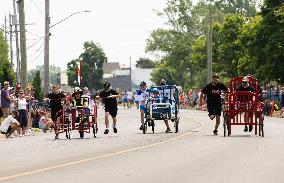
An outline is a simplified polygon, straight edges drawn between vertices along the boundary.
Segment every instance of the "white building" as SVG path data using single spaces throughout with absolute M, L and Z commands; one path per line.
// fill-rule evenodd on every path
M 133 70 L 132 69 L 131 75 L 131 79 L 134 86 L 139 86 L 142 81 L 145 81 L 146 82 L 148 86 L 150 86 L 154 83 L 150 80 L 151 74 L 153 71 L 153 69 L 147 69 L 137 68 Z

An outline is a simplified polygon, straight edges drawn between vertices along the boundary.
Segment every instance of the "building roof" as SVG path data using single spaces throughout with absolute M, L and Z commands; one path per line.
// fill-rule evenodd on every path
M 108 63 L 104 63 L 103 66 L 103 70 L 104 74 L 111 74 L 114 70 L 119 69 L 120 69 L 120 67 L 119 62 L 110 62 Z

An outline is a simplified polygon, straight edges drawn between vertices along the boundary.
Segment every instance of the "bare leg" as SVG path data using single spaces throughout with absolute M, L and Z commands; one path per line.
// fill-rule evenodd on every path
M 112 117 L 113 121 L 113 127 L 116 127 L 117 120 L 116 117 Z
M 216 115 L 216 121 L 215 130 L 217 130 L 219 126 L 220 122 L 220 116 Z
M 106 128 L 109 128 L 109 112 L 105 112 L 105 122 Z
M 140 110 L 141 118 L 141 125 L 145 124 L 144 123 L 144 111 L 142 110 Z

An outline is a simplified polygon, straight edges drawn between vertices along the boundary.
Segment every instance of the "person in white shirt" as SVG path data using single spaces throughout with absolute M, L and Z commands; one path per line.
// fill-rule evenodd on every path
M 132 107 L 133 98 L 133 94 L 131 90 L 130 89 L 127 93 L 127 107 L 130 108 Z
M 16 105 L 18 111 L 19 117 L 19 121 L 21 125 L 23 135 L 25 135 L 27 126 L 28 124 L 28 116 L 27 107 L 27 103 L 26 99 L 24 95 L 24 93 L 21 89 L 21 91 L 19 91 L 19 95 L 17 103 L 17 107 Z
M 15 119 L 17 115 L 17 113 L 18 112 L 14 111 L 13 112 L 9 114 L 7 118 L 5 118 L 0 127 L 0 132 L 1 134 L 5 134 L 6 138 L 8 138 L 16 129 L 18 133 L 20 136 L 21 132 L 20 123 Z

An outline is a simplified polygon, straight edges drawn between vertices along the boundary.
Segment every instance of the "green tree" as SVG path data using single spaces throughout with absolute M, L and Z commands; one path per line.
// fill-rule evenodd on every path
M 238 14 L 251 17 L 256 15 L 257 11 L 256 10 L 256 1 L 250 0 L 215 0 L 215 2 L 214 3 L 217 8 L 221 10 L 225 13 Z
M 239 60 L 241 56 L 242 51 L 242 47 L 240 42 L 239 40 L 239 36 L 241 32 L 241 29 L 245 23 L 245 20 L 243 16 L 230 14 L 226 16 L 226 17 L 223 24 L 216 25 L 214 28 L 214 35 L 215 33 L 214 41 L 215 45 L 213 49 L 214 67 L 213 69 L 218 72 L 225 72 L 225 76 L 226 75 L 232 78 L 240 74 L 238 68 L 239 64 Z
M 67 64 L 67 74 L 70 86 L 74 86 L 75 85 L 71 83 L 75 81 L 75 77 L 77 82 L 77 75 L 78 61 L 83 60 L 81 61 L 82 69 L 82 86 L 87 86 L 87 87 L 92 89 L 93 88 L 99 89 L 103 87 L 103 63 L 107 62 L 107 58 L 103 50 L 99 44 L 96 44 L 92 41 L 88 41 L 84 43 L 84 52 L 80 55 L 78 59 L 73 60 Z
M 43 97 L 43 95 L 41 85 L 40 71 L 38 71 L 40 70 L 36 71 L 34 75 L 32 84 L 35 90 L 35 95 L 34 93 L 35 99 L 37 99 L 38 101 L 42 101 Z
M 136 63 L 136 67 L 139 68 L 154 68 L 156 65 L 157 64 L 153 61 L 147 58 L 139 58 L 138 62 L 137 60 Z
M 279 82 L 283 84 L 284 82 L 284 43 L 282 39 L 284 36 L 284 32 L 283 28 L 284 26 L 283 5 L 284 7 L 283 1 L 279 0 L 265 0 L 262 8 L 261 9 L 261 13 L 263 20 L 262 20 L 258 31 L 256 37 L 253 47 L 253 51 L 255 55 L 256 59 L 257 68 L 257 75 L 263 80 L 268 82 L 273 80 Z
M 79 60 L 80 59 L 75 59 L 71 61 L 67 64 L 67 73 L 68 81 L 68 85 L 73 87 L 77 86 L 77 79 L 78 81 L 77 75 L 77 71 Z
M 49 80 L 51 85 L 58 84 L 59 84 L 58 81 L 58 73 L 61 73 L 61 68 L 55 65 L 50 65 L 49 68 Z M 40 71 L 40 77 L 43 78 L 44 74 L 44 65 L 39 65 L 34 69 L 30 70 L 28 73 L 28 81 L 31 82 L 32 82 L 36 72 L 39 71 Z M 42 81 L 42 87 L 43 85 L 43 79 Z
M 4 40 L 3 33 L 4 32 L 0 31 L 0 83 L 3 83 L 5 81 L 9 81 L 11 86 L 15 84 L 15 80 L 16 78 L 15 73 L 13 69 L 10 65 L 8 55 L 8 46 L 6 41 Z

